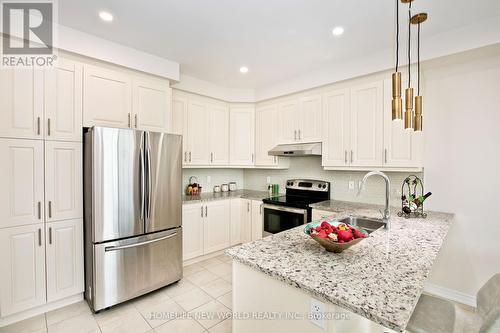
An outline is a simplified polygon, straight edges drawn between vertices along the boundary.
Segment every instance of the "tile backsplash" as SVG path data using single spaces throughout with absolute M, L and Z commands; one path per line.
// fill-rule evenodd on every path
M 285 188 L 286 180 L 298 178 L 324 180 L 331 182 L 332 189 L 331 194 L 332 199 L 339 200 L 370 203 L 377 204 L 383 204 L 385 195 L 385 185 L 383 179 L 379 177 L 372 177 L 367 181 L 365 190 L 357 197 L 357 190 L 359 182 L 367 172 L 361 171 L 324 171 L 321 165 L 321 157 L 295 157 L 290 159 L 290 165 L 289 169 L 282 170 L 264 169 L 183 169 L 183 180 L 184 188 L 188 183 L 189 177 L 193 175 L 197 176 L 203 187 L 203 192 L 211 192 L 214 185 L 218 185 L 232 181 L 236 181 L 239 189 L 243 188 L 253 190 L 267 190 L 267 177 L 271 177 L 271 183 L 280 185 L 280 192 L 284 192 Z M 391 181 L 390 203 L 394 206 L 400 206 L 400 197 L 401 185 L 403 181 L 410 173 L 398 172 L 388 172 L 386 173 Z M 354 181 L 354 189 L 349 189 L 349 181 Z M 212 177 L 209 185 L 207 182 L 207 176 Z M 417 173 L 417 176 L 422 177 L 422 173 Z

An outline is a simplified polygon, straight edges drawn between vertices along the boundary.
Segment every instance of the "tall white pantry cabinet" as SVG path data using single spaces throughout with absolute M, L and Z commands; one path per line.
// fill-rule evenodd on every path
M 0 314 L 1 318 L 51 302 L 82 293 L 84 288 L 83 273 L 83 223 L 82 188 L 82 64 L 61 58 L 55 68 L 47 69 L 0 69 L 1 96 L 0 137 L 0 238 Z

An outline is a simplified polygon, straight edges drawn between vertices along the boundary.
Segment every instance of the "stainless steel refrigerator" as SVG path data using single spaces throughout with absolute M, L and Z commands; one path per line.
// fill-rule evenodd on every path
M 136 130 L 98 127 L 91 127 L 84 135 L 84 194 L 85 216 L 85 272 L 86 284 L 85 297 L 92 309 L 98 311 L 180 280 L 182 276 L 182 208 L 181 189 L 182 137 L 177 135 Z

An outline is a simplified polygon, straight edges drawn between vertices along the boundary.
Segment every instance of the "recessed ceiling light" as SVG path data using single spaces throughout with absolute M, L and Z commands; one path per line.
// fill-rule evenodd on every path
M 246 74 L 249 70 L 246 66 L 242 66 L 241 68 L 240 66 L 240 72 L 244 74 Z
M 344 28 L 340 26 L 336 27 L 335 26 L 332 30 L 332 34 L 335 36 L 339 36 L 343 34 L 344 32 Z
M 111 13 L 104 11 L 100 11 L 99 13 L 99 17 L 104 21 L 109 22 L 113 21 L 113 15 Z

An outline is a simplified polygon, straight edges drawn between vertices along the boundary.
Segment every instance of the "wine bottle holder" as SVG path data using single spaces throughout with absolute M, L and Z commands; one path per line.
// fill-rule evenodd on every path
M 423 184 L 420 178 L 415 175 L 409 175 L 403 182 L 401 190 L 401 211 L 396 214 L 400 217 L 411 218 L 425 218 L 428 216 L 424 211 L 424 206 L 423 202 L 418 208 L 414 209 L 409 204 L 409 199 L 411 194 L 415 198 L 417 198 L 424 195 L 424 189 Z M 409 213 L 404 213 L 404 207 L 407 206 L 412 211 Z M 409 205 L 405 205 L 405 201 L 407 201 Z

